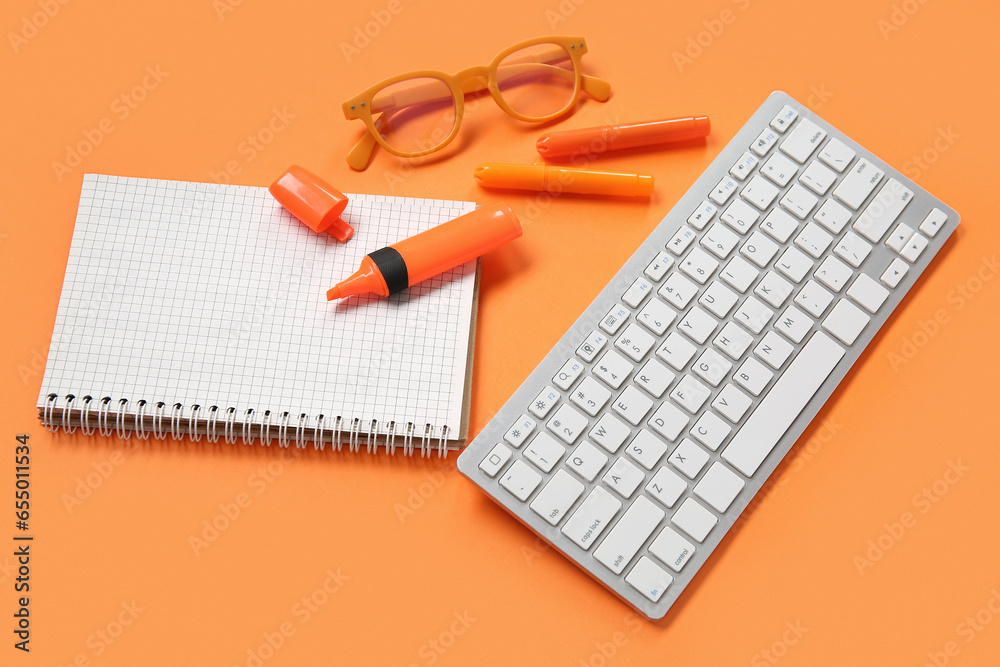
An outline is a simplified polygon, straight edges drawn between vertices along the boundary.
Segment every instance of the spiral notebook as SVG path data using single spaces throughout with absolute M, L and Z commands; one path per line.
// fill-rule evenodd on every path
M 84 180 L 56 321 L 37 406 L 42 423 L 53 429 L 145 438 L 182 438 L 306 445 L 428 452 L 458 448 L 466 438 L 478 278 L 477 263 L 473 261 L 386 299 L 372 295 L 328 303 L 325 290 L 354 271 L 365 254 L 474 209 L 475 203 L 353 194 L 343 217 L 357 232 L 346 245 L 310 230 L 284 210 L 263 187 L 194 183 L 87 174 Z

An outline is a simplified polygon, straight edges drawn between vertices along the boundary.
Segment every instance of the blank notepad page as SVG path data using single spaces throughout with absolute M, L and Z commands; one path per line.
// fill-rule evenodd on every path
M 329 426 L 336 417 L 367 432 L 374 421 L 381 433 L 389 422 L 449 427 L 454 438 L 462 419 L 475 279 L 475 261 L 386 299 L 372 295 L 328 303 L 325 291 L 355 271 L 363 255 L 474 209 L 473 203 L 350 194 L 344 217 L 357 231 L 346 245 L 309 229 L 281 207 L 265 188 L 88 175 L 85 179 L 39 404 L 40 410 L 49 396 L 110 398 L 112 407 L 127 399 L 133 414 L 140 400 L 151 406 L 160 403 L 187 416 L 195 404 L 205 411 L 213 405 L 239 423 L 251 409 L 259 422 L 264 411 L 270 411 L 272 424 L 285 412 L 291 429 L 305 418 L 311 428 L 320 414 Z

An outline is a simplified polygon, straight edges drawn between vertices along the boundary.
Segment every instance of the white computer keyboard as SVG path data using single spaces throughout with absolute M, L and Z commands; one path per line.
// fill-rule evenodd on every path
M 457 461 L 460 470 L 501 505 L 648 618 L 662 618 L 959 223 L 957 213 L 784 93 L 775 92 L 767 99 Z

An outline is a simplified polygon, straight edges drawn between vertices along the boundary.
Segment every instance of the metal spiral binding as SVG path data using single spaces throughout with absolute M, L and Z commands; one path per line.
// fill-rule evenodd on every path
M 188 415 L 180 402 L 168 407 L 162 400 L 152 405 L 144 399 L 133 402 L 125 398 L 118 399 L 113 425 L 111 419 L 112 396 L 105 396 L 97 400 L 89 394 L 79 399 L 73 394 L 62 396 L 53 393 L 48 395 L 42 409 L 42 424 L 51 432 L 74 433 L 78 428 L 86 435 L 98 434 L 108 437 L 114 435 L 127 440 L 134 434 L 138 439 L 147 440 L 151 434 L 156 440 L 165 440 L 168 435 L 177 440 L 187 435 L 196 443 L 205 435 L 209 442 L 218 442 L 221 435 L 226 443 L 253 445 L 259 436 L 262 445 L 270 446 L 273 436 L 272 427 L 276 427 L 279 446 L 287 448 L 293 441 L 298 448 L 306 448 L 311 439 L 315 450 L 325 450 L 329 430 L 331 448 L 340 451 L 346 443 L 348 451 L 360 452 L 363 446 L 368 453 L 376 453 L 381 445 L 391 456 L 400 448 L 405 455 L 414 456 L 419 438 L 420 457 L 428 458 L 436 448 L 439 459 L 445 457 L 448 451 L 447 443 L 451 428 L 445 424 L 438 433 L 432 424 L 426 423 L 418 430 L 416 423 L 381 422 L 375 419 L 366 422 L 358 418 L 348 419 L 338 415 L 330 421 L 324 414 L 316 415 L 314 423 L 308 413 L 299 413 L 292 433 L 290 412 L 282 412 L 275 425 L 271 411 L 264 411 L 262 419 L 258 423 L 257 412 L 251 408 L 246 409 L 237 429 L 237 408 L 226 408 L 223 423 L 219 424 L 221 409 L 218 405 L 208 406 L 207 415 L 201 405 L 193 404 Z

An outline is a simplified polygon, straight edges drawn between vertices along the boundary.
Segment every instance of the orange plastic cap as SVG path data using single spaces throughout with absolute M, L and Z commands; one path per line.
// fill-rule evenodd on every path
M 354 228 L 340 218 L 348 202 L 347 197 L 311 172 L 297 165 L 293 165 L 270 185 L 269 192 L 282 206 L 316 232 L 328 232 L 340 242 L 345 242 L 353 236 Z

